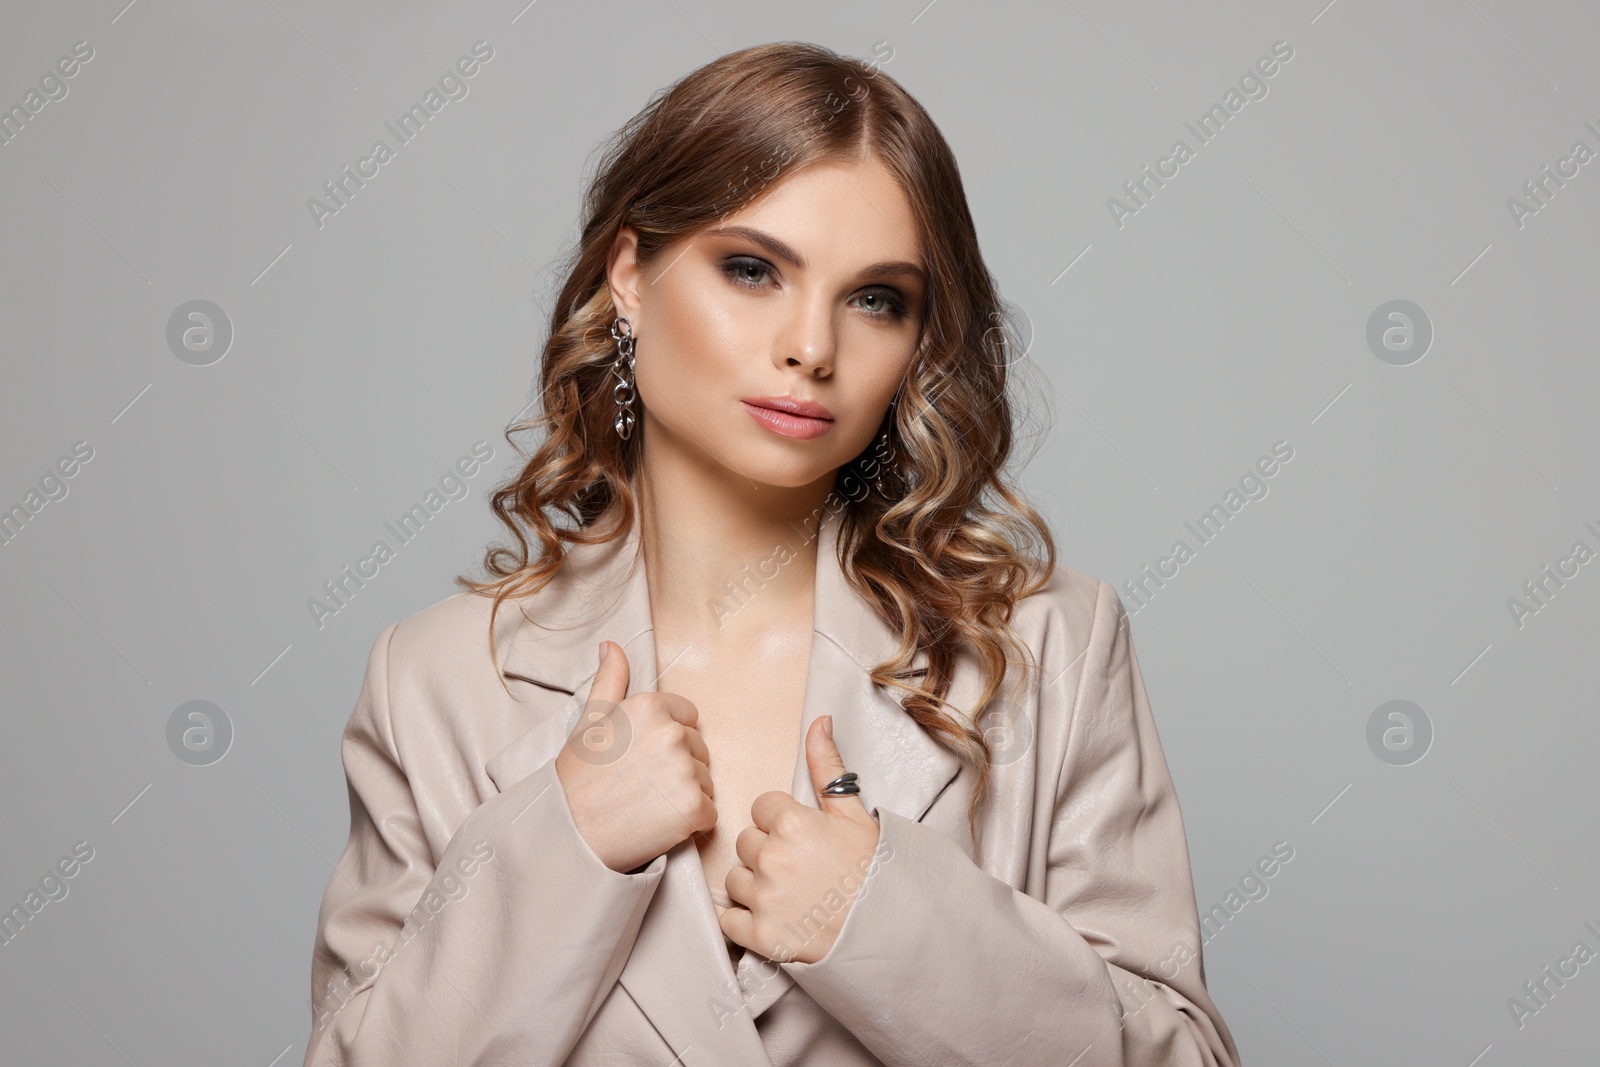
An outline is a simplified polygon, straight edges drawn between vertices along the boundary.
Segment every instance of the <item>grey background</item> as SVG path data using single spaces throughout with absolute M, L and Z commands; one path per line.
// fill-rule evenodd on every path
M 1600 163 L 1588 164 L 1519 228 L 1506 202 L 1600 125 L 1592 6 L 1511 3 L 965 4 L 462 3 L 8 4 L 0 39 L 0 105 L 16 104 L 58 58 L 86 39 L 95 56 L 1 153 L 4 339 L 0 507 L 10 509 L 81 439 L 95 454 L 0 554 L 5 604 L 2 906 L 10 908 L 79 840 L 95 855 L 0 955 L 0 1026 L 9 1062 L 298 1064 L 309 1032 L 309 968 L 317 905 L 349 826 L 338 742 L 379 630 L 445 596 L 499 531 L 483 498 L 516 458 L 501 433 L 527 403 L 557 255 L 572 237 L 593 149 L 658 89 L 722 52 L 768 40 L 805 38 L 882 64 L 928 107 L 957 152 L 989 265 L 1029 322 L 1048 431 L 1025 479 L 1060 534 L 1062 561 L 1123 588 L 1183 537 L 1197 553 L 1146 604 L 1124 597 L 1186 823 L 1200 909 L 1223 904 L 1244 878 L 1256 894 L 1205 945 L 1206 976 L 1247 1064 L 1549 1064 L 1593 1053 L 1600 961 L 1586 965 L 1519 1028 L 1506 1003 L 1583 941 L 1598 951 L 1595 702 L 1600 563 L 1587 564 L 1519 627 L 1507 602 L 1580 541 L 1600 548 L 1592 310 Z M 319 230 L 305 204 L 481 38 L 495 55 L 428 127 Z M 494 458 L 347 606 L 318 627 L 306 605 L 481 439 Z M 1223 130 L 1119 228 L 1106 203 L 1159 156 L 1282 39 L 1295 53 Z M 196 298 L 219 304 L 235 331 L 224 359 L 196 368 L 167 345 L 168 317 Z M 197 698 L 222 707 L 235 734 L 223 760 L 192 767 L 168 748 L 168 718 Z M 1396 298 L 1419 304 L 1435 333 L 1423 358 L 1395 367 L 1368 347 L 1368 319 Z M 1394 766 L 1368 745 L 1368 719 L 1390 699 L 1414 701 L 1434 731 L 1424 759 Z M 1281 439 L 1295 453 L 1208 545 L 1186 530 Z M 1245 878 L 1279 840 L 1295 854 L 1269 881 Z

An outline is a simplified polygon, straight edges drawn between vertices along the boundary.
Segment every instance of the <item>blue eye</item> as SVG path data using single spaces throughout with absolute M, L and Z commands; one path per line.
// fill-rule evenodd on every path
M 728 259 L 719 269 L 736 285 L 751 290 L 763 288 L 764 282 L 751 280 L 752 276 L 770 278 L 773 272 L 769 263 L 757 258 L 745 256 Z M 891 288 L 879 286 L 867 290 L 856 296 L 855 300 L 871 299 L 877 302 L 875 306 L 864 308 L 870 317 L 891 320 L 903 320 L 909 317 L 907 307 L 897 291 Z

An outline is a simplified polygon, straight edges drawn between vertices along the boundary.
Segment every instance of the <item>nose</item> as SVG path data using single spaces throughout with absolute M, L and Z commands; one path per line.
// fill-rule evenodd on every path
M 775 348 L 774 359 L 782 369 L 798 368 L 810 377 L 825 378 L 832 374 L 837 352 L 836 326 L 831 306 L 819 296 L 799 301 L 786 324 Z

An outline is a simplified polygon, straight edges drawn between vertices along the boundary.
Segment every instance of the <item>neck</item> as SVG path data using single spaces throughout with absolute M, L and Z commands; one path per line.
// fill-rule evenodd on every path
M 645 559 L 653 627 L 682 641 L 713 648 L 748 646 L 777 631 L 801 625 L 808 633 L 813 615 L 818 531 L 833 480 L 832 474 L 812 485 L 794 488 L 760 485 L 720 467 L 697 466 L 681 456 L 652 456 L 648 447 L 636 482 L 640 507 L 640 540 Z

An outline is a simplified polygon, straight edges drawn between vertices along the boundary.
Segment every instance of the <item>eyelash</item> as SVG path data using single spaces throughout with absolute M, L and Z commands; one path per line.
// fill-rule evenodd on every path
M 773 272 L 771 266 L 762 260 L 750 257 L 743 257 L 727 261 L 720 270 L 735 284 L 748 289 L 760 288 L 760 286 L 749 283 L 739 276 L 741 272 L 755 269 L 769 275 Z M 888 302 L 888 309 L 880 312 L 868 312 L 869 317 L 901 320 L 909 317 L 905 303 L 894 290 L 883 287 L 876 287 L 867 291 L 875 295 L 880 295 Z

